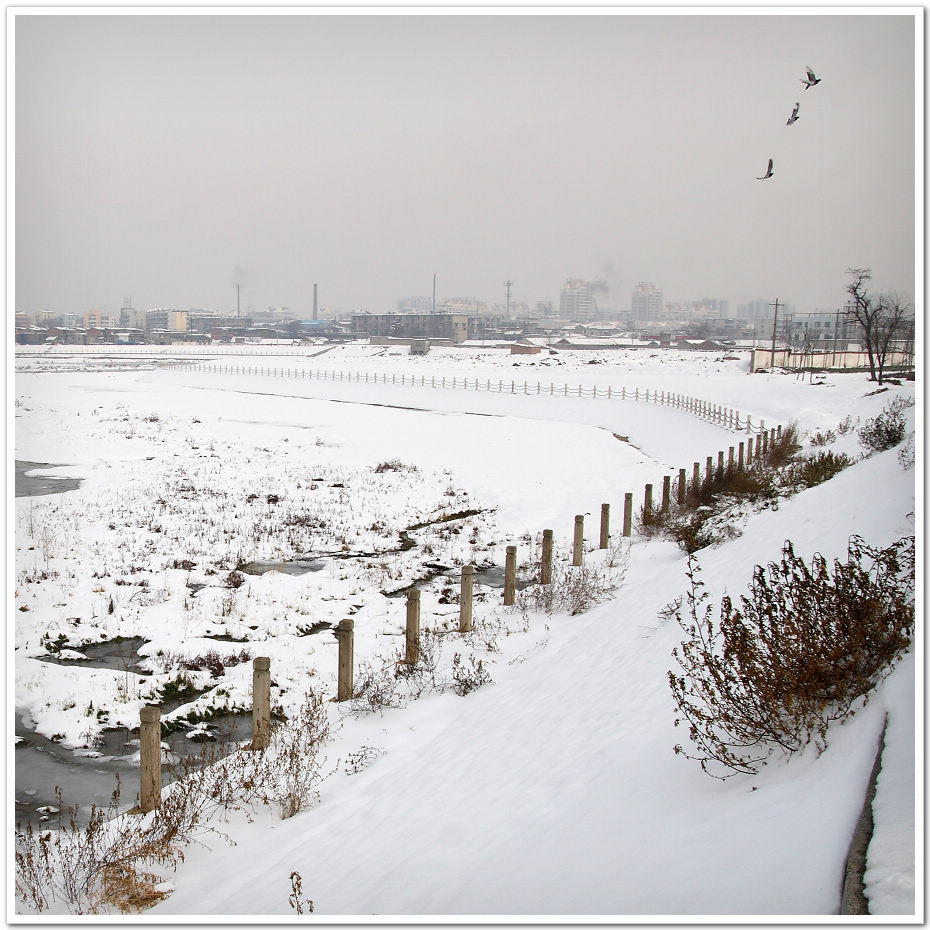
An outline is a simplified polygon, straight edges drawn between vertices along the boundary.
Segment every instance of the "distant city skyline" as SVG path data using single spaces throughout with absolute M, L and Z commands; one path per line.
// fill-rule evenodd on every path
M 247 7 L 237 13 L 35 13 L 25 8 L 14 14 L 14 307 L 22 312 L 115 313 L 128 293 L 137 307 L 202 307 L 235 312 L 238 283 L 243 313 L 282 305 L 309 319 L 317 282 L 321 313 L 389 312 L 402 297 L 439 292 L 504 305 L 507 280 L 512 304 L 557 303 L 567 278 L 598 282 L 600 306 L 626 311 L 638 281 L 654 281 L 667 302 L 788 300 L 805 310 L 842 306 L 849 267 L 871 267 L 873 289 L 917 293 L 922 205 L 915 200 L 923 128 L 916 107 L 916 77 L 922 70 L 922 11 L 758 11 L 734 8 L 718 14 L 638 14 L 604 8 L 589 16 L 567 7 L 515 15 L 468 14 L 336 15 L 294 10 L 277 16 Z M 808 90 L 801 81 L 809 64 L 823 80 Z M 758 181 L 771 157 L 774 177 Z M 797 103 L 798 120 L 785 125 Z

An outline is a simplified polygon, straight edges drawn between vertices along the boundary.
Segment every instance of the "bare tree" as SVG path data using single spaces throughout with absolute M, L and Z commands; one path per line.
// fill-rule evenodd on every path
M 867 268 L 851 268 L 846 270 L 852 279 L 846 289 L 853 301 L 846 309 L 847 320 L 858 324 L 862 331 L 870 370 L 870 379 L 881 384 L 887 355 L 897 336 L 904 334 L 912 316 L 912 306 L 905 296 L 896 293 L 875 298 L 867 292 L 867 282 L 871 280 L 871 270 Z
M 880 295 L 878 299 L 878 312 L 873 322 L 874 347 L 879 384 L 882 383 L 884 370 L 889 350 L 894 348 L 897 341 L 905 339 L 914 324 L 914 312 L 912 304 L 907 296 L 898 292 Z

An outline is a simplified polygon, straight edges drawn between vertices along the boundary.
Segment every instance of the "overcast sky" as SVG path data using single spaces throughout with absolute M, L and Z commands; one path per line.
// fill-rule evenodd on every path
M 435 272 L 438 294 L 503 302 L 508 278 L 513 301 L 555 301 L 566 278 L 605 279 L 611 291 L 600 305 L 627 310 L 636 281 L 653 280 L 669 300 L 780 298 L 804 310 L 843 304 L 849 266 L 871 266 L 874 288 L 915 292 L 915 14 L 807 15 L 794 7 L 776 15 L 541 15 L 311 15 L 64 15 L 15 15 L 15 309 L 116 312 L 127 295 L 136 307 L 207 307 L 235 311 L 237 282 L 243 311 L 282 305 L 309 317 L 316 281 L 322 309 L 391 311 L 399 297 L 431 294 Z M 808 64 L 823 81 L 809 90 L 801 82 Z M 799 121 L 785 126 L 795 102 L 800 102 Z M 774 178 L 758 181 L 773 157 Z

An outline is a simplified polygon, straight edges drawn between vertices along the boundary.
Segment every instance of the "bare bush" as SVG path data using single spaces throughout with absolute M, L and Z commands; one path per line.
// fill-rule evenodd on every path
M 522 611 L 543 611 L 549 614 L 565 612 L 573 616 L 588 610 L 611 595 L 622 583 L 626 573 L 627 561 L 626 555 L 618 547 L 607 559 L 612 564 L 585 563 L 580 566 L 569 565 L 562 560 L 553 560 L 551 582 L 547 585 L 533 583 L 523 588 L 517 595 L 516 606 Z
M 914 404 L 913 398 L 898 396 L 887 403 L 880 414 L 866 422 L 859 430 L 859 441 L 869 454 L 884 451 L 901 443 L 907 436 L 907 423 L 903 412 Z
M 789 466 L 784 477 L 784 484 L 789 487 L 808 488 L 813 487 L 831 478 L 853 463 L 846 454 L 829 451 L 820 451 L 817 455 L 803 459 Z
M 672 653 L 682 674 L 668 671 L 669 684 L 679 713 L 674 724 L 686 723 L 694 749 L 689 752 L 678 744 L 674 751 L 699 762 L 705 773 L 724 778 L 738 773 L 755 774 L 774 750 L 796 753 L 812 742 L 820 752 L 826 748 L 828 723 L 851 716 L 910 645 L 914 619 L 914 537 L 905 538 L 885 549 L 870 548 L 857 536 L 850 540 L 847 561 L 834 560 L 833 570 L 819 553 L 808 566 L 786 541 L 780 562 L 756 567 L 748 596 L 741 596 L 739 608 L 724 596 L 716 622 L 695 560 L 689 556 L 685 599 L 672 602 L 662 616 L 674 615 L 687 637 Z
M 382 712 L 386 708 L 400 707 L 403 703 L 403 696 L 399 689 L 398 674 L 399 655 L 386 658 L 381 658 L 380 662 L 362 661 L 356 667 L 353 678 L 353 693 L 350 707 L 355 713 L 368 712 Z
M 472 691 L 492 682 L 491 677 L 484 666 L 483 660 L 476 660 L 473 654 L 465 659 L 460 653 L 456 652 L 453 657 L 452 668 L 452 674 L 455 692 L 461 696 L 465 696 Z

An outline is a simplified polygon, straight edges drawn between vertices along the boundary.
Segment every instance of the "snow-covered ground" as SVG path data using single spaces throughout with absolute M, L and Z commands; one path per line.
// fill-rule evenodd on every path
M 716 781 L 671 751 L 680 741 L 666 675 L 682 631 L 657 613 L 685 588 L 685 555 L 669 540 L 634 538 L 628 550 L 618 534 L 626 491 L 641 505 L 643 489 L 747 438 L 680 410 L 615 398 L 621 388 L 678 392 L 736 409 L 772 426 L 794 421 L 807 436 L 834 430 L 833 450 L 861 454 L 855 430 L 898 394 L 914 397 L 913 383 L 878 393 L 865 375 L 748 374 L 748 358 L 683 352 L 591 351 L 519 356 L 495 349 L 433 349 L 427 356 L 358 344 L 252 360 L 267 368 L 490 380 L 558 386 L 546 395 L 199 371 L 163 363 L 130 367 L 34 352 L 16 358 L 15 458 L 57 466 L 42 473 L 82 478 L 79 490 L 16 500 L 14 604 L 15 708 L 38 734 L 85 755 L 107 726 L 138 726 L 139 710 L 169 684 L 187 681 L 203 694 L 165 717 L 250 707 L 251 665 L 242 654 L 271 656 L 274 702 L 289 714 L 308 685 L 330 697 L 336 692 L 336 640 L 330 633 L 308 633 L 315 623 L 354 619 L 356 667 L 373 666 L 403 650 L 405 587 L 422 589 L 421 625 L 441 635 L 447 651 L 481 661 L 494 681 L 460 698 L 452 689 L 367 715 L 343 703 L 327 705 L 337 734 L 327 750 L 333 775 L 320 784 L 320 805 L 285 821 L 269 813 L 223 826 L 230 840 L 192 847 L 171 879 L 173 891 L 151 916 L 287 917 L 291 872 L 298 871 L 317 915 L 604 915 L 626 920 L 638 915 L 828 915 L 837 913 L 845 860 L 885 718 L 889 721 L 865 888 L 873 914 L 919 916 L 922 897 L 919 723 L 914 702 L 922 687 L 921 642 L 854 719 L 832 731 L 827 752 L 771 762 L 757 778 Z M 852 533 L 880 546 L 915 532 L 915 475 L 893 450 L 864 459 L 829 481 L 745 519 L 740 536 L 698 555 L 711 597 L 745 591 L 755 565 L 777 559 L 787 538 L 800 556 L 844 557 Z M 459 569 L 501 567 L 508 544 L 528 572 L 545 528 L 554 529 L 558 558 L 568 557 L 575 514 L 585 514 L 586 563 L 625 579 L 612 598 L 576 617 L 503 607 L 494 571 L 478 577 L 474 635 L 457 635 Z M 140 676 L 121 669 L 52 664 L 39 658 L 119 637 L 141 637 Z M 315 570 L 302 575 L 269 572 L 230 586 L 230 572 L 251 562 L 313 559 Z M 231 662 L 219 678 L 183 667 L 212 652 Z M 611 504 L 612 549 L 596 549 L 601 503 Z M 563 386 L 598 387 L 598 398 L 558 396 Z M 214 351 L 210 362 L 243 365 Z

